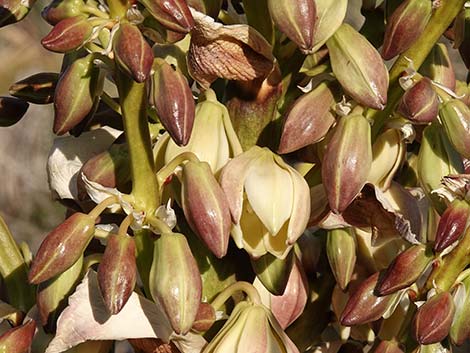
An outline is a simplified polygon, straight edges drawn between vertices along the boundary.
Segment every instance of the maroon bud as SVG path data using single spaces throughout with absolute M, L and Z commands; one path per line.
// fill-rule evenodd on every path
M 414 123 L 421 124 L 425 124 L 433 121 L 437 117 L 439 110 L 439 102 L 437 94 L 435 91 L 431 82 L 428 78 L 423 78 L 404 93 L 397 107 L 397 112 Z
M 212 326 L 216 320 L 216 315 L 215 310 L 212 305 L 202 302 L 199 306 L 196 318 L 191 329 L 195 331 L 200 333 L 208 331 Z
M 14 96 L 35 104 L 49 104 L 53 102 L 54 92 L 59 76 L 57 73 L 38 73 L 13 84 L 9 89 L 9 93 Z
M 98 281 L 101 292 L 103 296 L 106 307 L 112 315 L 119 313 L 127 302 L 135 287 L 137 270 L 136 269 L 135 246 L 134 239 L 126 235 L 111 235 L 108 239 L 105 252 L 98 268 Z
M 81 213 L 75 213 L 67 219 L 46 236 L 41 245 L 32 263 L 29 275 L 29 283 L 38 284 L 51 278 L 71 267 L 80 257 L 93 236 L 95 220 L 87 214 Z
M 0 97 L 0 127 L 6 127 L 11 126 L 20 121 L 25 114 L 30 104 L 22 100 L 10 97 Z
M 194 20 L 187 4 L 185 0 L 139 0 L 146 8 L 154 18 L 158 20 L 162 25 L 172 31 L 183 33 L 187 33 L 194 27 Z
M 416 281 L 426 268 L 432 259 L 432 254 L 428 251 L 424 245 L 414 245 L 409 248 L 398 255 L 388 268 L 383 276 L 380 280 L 376 290 L 379 295 L 386 295 L 391 294 L 409 286 Z
M 188 144 L 191 134 L 194 122 L 195 114 L 195 104 L 192 92 L 189 86 L 186 78 L 179 70 L 175 70 L 168 64 L 164 61 L 159 61 L 159 66 L 155 71 L 153 78 L 153 91 L 151 97 L 152 103 L 155 107 L 158 116 L 161 122 L 175 143 L 180 146 L 184 146 Z
M 448 207 L 442 215 L 439 221 L 435 239 L 434 250 L 440 252 L 458 240 L 465 230 L 470 218 L 470 206 L 466 201 L 457 199 L 456 198 Z
M 82 16 L 75 16 L 77 17 L 67 18 L 57 23 L 48 35 L 42 39 L 41 44 L 47 49 L 54 52 L 65 53 L 77 49 L 85 43 L 92 33 L 93 27 L 86 17 Z
M 10 329 L 0 336 L 0 352 L 11 353 L 26 353 L 30 352 L 30 350 L 36 329 L 36 324 L 34 320 L 29 320 L 28 322 L 20 326 Z
M 49 5 L 42 10 L 41 15 L 50 25 L 55 25 L 62 20 L 80 15 L 84 16 L 85 15 L 81 8 L 85 5 L 83 0 L 53 0 Z
M 413 321 L 413 330 L 415 337 L 419 344 L 427 345 L 442 341 L 448 334 L 451 326 L 455 311 L 455 307 L 453 299 L 449 292 L 444 292 L 435 295 L 419 308 Z
M 127 23 L 122 23 L 114 38 L 113 47 L 115 57 L 121 68 L 131 76 L 135 81 L 140 83 L 145 81 L 149 77 L 154 58 L 152 49 L 145 39 L 140 30 L 137 26 Z

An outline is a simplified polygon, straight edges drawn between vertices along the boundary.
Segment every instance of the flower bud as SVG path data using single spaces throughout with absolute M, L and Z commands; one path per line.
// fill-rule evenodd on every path
M 62 20 L 54 26 L 52 30 L 41 40 L 41 44 L 48 50 L 59 53 L 64 53 L 75 50 L 84 45 L 92 33 L 93 27 L 85 16 L 77 16 L 75 17 L 67 18 Z
M 456 19 L 456 24 L 458 23 L 460 30 L 456 35 L 455 45 L 458 49 L 461 57 L 464 62 L 467 69 L 470 68 L 470 8 L 464 6 L 461 12 Z
M 370 171 L 372 160 L 371 133 L 370 124 L 364 116 L 357 114 L 342 117 L 339 121 L 329 142 L 327 148 L 322 164 L 322 180 L 327 193 L 330 207 L 333 212 L 338 214 L 343 212 L 356 197 L 365 184 Z
M 333 71 L 337 79 L 346 92 L 355 100 L 361 104 L 376 109 L 383 109 L 387 102 L 387 93 L 389 81 L 388 72 L 379 54 L 369 41 L 348 24 L 343 23 L 335 33 L 326 43 L 328 48 Z
M 300 353 L 295 346 L 279 325 L 276 320 L 266 307 L 262 305 L 242 301 L 236 305 L 229 318 L 222 328 L 212 340 L 204 349 L 202 353 L 250 352 L 273 352 Z
M 87 245 L 93 237 L 95 220 L 87 214 L 79 213 L 75 213 L 67 219 L 46 236 L 41 245 L 32 263 L 29 275 L 29 279 L 30 283 L 37 284 L 45 281 L 70 268 L 82 255 Z
M 449 335 L 450 335 L 451 342 L 458 346 L 460 346 L 466 342 L 470 337 L 470 277 L 466 277 L 463 282 L 457 285 L 453 295 L 455 306 L 455 314 L 450 331 Z
M 189 8 L 185 0 L 140 0 L 140 1 L 154 18 L 158 20 L 162 25 L 172 31 L 183 33 L 188 33 L 194 25 L 194 21 Z
M 22 20 L 29 12 L 31 8 L 35 1 L 7 0 L 0 0 L 0 28 L 10 24 L 13 24 Z
M 317 13 L 315 1 L 309 0 L 268 0 L 267 3 L 269 11 L 274 22 L 279 29 L 290 39 L 299 46 L 302 52 L 309 53 L 313 47 L 314 43 L 314 36 L 316 28 Z
M 78 260 L 67 270 L 57 276 L 39 284 L 36 299 L 39 316 L 42 325 L 47 327 L 49 331 L 54 332 L 56 323 L 60 313 L 67 305 L 68 298 L 73 292 L 80 278 L 83 264 L 83 256 L 80 256 Z
M 182 197 L 182 203 L 185 216 L 191 228 L 211 251 L 219 258 L 224 257 L 227 252 L 231 227 L 231 217 L 227 199 L 222 189 L 213 175 L 209 165 L 205 162 L 196 162 L 188 161 L 183 168 Z
M 75 17 L 80 15 L 85 16 L 85 12 L 82 12 L 82 8 L 85 4 L 83 0 L 54 0 L 42 10 L 41 15 L 50 25 L 55 25 L 62 20 L 68 18 Z
M 139 28 L 135 25 L 127 23 L 121 23 L 119 28 L 113 40 L 113 49 L 115 56 L 115 58 L 120 67 L 133 78 L 136 82 L 141 83 L 145 81 L 149 77 L 154 58 L 152 50 L 150 46 L 142 34 Z
M 379 343 L 376 348 L 371 352 L 376 353 L 404 353 L 402 349 L 400 349 L 399 345 L 397 342 L 393 341 L 386 341 L 384 340 Z
M 314 35 L 314 45 L 311 52 L 317 52 L 336 31 L 340 27 L 344 20 L 346 15 L 348 2 L 347 0 L 322 0 L 320 1 L 315 1 L 317 17 L 316 22 L 316 29 Z
M 433 258 L 432 253 L 426 249 L 426 246 L 420 244 L 418 245 L 414 245 L 399 254 L 389 266 L 384 274 L 380 279 L 376 290 L 378 294 L 382 296 L 394 293 L 413 284 L 425 270 Z
M 15 83 L 9 89 L 9 93 L 13 96 L 35 104 L 47 104 L 52 103 L 55 89 L 59 76 L 57 73 L 45 73 L 47 72 L 33 75 Z
M 444 126 L 450 141 L 458 153 L 459 152 L 464 158 L 470 158 L 470 108 L 461 101 L 457 99 L 453 99 L 442 104 L 440 108 L 439 115 Z
M 329 263 L 336 281 L 342 290 L 345 290 L 351 279 L 354 269 L 356 261 L 356 244 L 352 228 L 341 228 L 328 231 L 326 250 Z
M 212 305 L 202 302 L 204 303 L 200 303 L 197 314 L 195 320 L 191 329 L 199 333 L 202 333 L 208 331 L 216 321 L 216 314 L 215 310 Z
M 404 117 L 416 124 L 426 124 L 433 121 L 437 117 L 439 110 L 439 101 L 436 93 L 430 80 L 426 76 L 405 92 L 397 106 L 397 112 Z
M 126 235 L 111 235 L 108 240 L 104 254 L 98 268 L 98 283 L 106 306 L 109 312 L 114 315 L 120 312 L 133 292 L 135 286 L 137 270 L 136 267 L 136 259 L 135 255 L 136 251 L 134 239 Z
M 392 14 L 389 19 L 386 26 L 384 41 L 382 51 L 382 56 L 385 60 L 389 60 L 407 50 L 419 37 L 423 32 L 432 15 L 432 1 L 424 0 L 405 0 Z
M 10 97 L 0 97 L 0 127 L 6 127 L 11 126 L 15 124 L 22 119 L 26 112 L 30 104 L 22 100 Z
M 323 245 L 320 237 L 316 235 L 309 232 L 305 232 L 297 241 L 298 247 L 296 247 L 296 253 L 297 257 L 301 260 L 302 266 L 308 276 L 313 275 L 317 272 L 318 266 L 320 259 Z
M 428 77 L 432 80 L 450 89 L 450 90 L 454 90 L 456 86 L 456 81 L 454 67 L 447 48 L 444 43 L 437 43 L 433 48 L 423 64 L 419 70 L 423 75 Z
M 442 215 L 439 221 L 435 239 L 434 250 L 439 252 L 442 251 L 459 239 L 466 229 L 470 219 L 470 205 L 464 200 L 455 199 L 448 207 Z
M 36 324 L 34 320 L 29 320 L 28 322 L 20 326 L 10 329 L 0 336 L 0 352 L 17 353 L 26 353 L 30 352 L 31 347 L 33 339 L 36 329 Z
M 346 326 L 352 326 L 359 325 L 375 321 L 381 318 L 393 303 L 396 297 L 396 294 L 388 295 L 379 297 L 374 294 L 374 291 L 379 279 L 379 273 L 377 272 L 362 282 L 350 297 L 342 314 L 340 320 L 341 325 Z
M 285 259 L 279 259 L 270 254 L 266 254 L 257 259 L 251 259 L 251 263 L 254 271 L 257 277 L 266 289 L 271 293 L 275 295 L 281 295 L 284 293 L 294 262 L 294 253 L 291 251 Z
M 155 242 L 153 262 L 151 267 L 150 276 L 150 289 L 153 299 L 161 305 L 174 331 L 178 334 L 186 334 L 191 328 L 196 318 L 201 298 L 202 287 L 201 278 L 196 262 L 192 254 L 186 239 L 183 234 L 163 233 Z
M 93 55 L 87 55 L 87 56 L 76 60 L 61 74 L 54 95 L 54 108 L 55 112 L 53 132 L 58 135 L 63 135 L 81 122 L 89 114 L 95 109 L 97 100 L 96 98 L 100 95 L 103 87 L 104 79 L 100 72 L 100 69 L 93 64 Z
M 461 100 L 465 105 L 470 106 L 470 89 L 466 82 L 458 80 L 457 79 L 456 84 L 455 93 L 459 100 Z
M 442 292 L 427 300 L 427 302 L 420 307 L 413 320 L 413 332 L 418 343 L 421 344 L 426 345 L 442 341 L 449 333 L 455 311 L 455 307 L 453 299 L 449 292 Z
M 168 132 L 175 143 L 179 146 L 184 146 L 188 144 L 193 127 L 195 115 L 195 105 L 192 92 L 189 86 L 186 78 L 178 69 L 174 70 L 171 66 L 164 61 L 159 61 L 159 65 L 152 77 L 152 92 L 151 99 L 160 121 Z
M 282 154 L 289 153 L 322 140 L 335 121 L 334 116 L 330 113 L 330 109 L 334 102 L 334 97 L 328 84 L 322 83 L 310 92 L 303 95 L 295 101 L 289 110 L 286 116 L 279 145 L 278 152 Z

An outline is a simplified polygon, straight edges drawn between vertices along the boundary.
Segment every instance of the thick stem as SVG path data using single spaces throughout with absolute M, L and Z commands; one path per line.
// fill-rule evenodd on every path
M 167 178 L 174 173 L 175 169 L 182 164 L 187 161 L 199 162 L 199 160 L 195 154 L 191 152 L 183 152 L 174 158 L 158 171 L 157 176 L 159 187 L 161 189 Z
M 212 302 L 211 304 L 215 310 L 219 309 L 235 292 L 240 291 L 245 292 L 247 296 L 250 301 L 256 304 L 261 304 L 261 299 L 259 294 L 256 288 L 252 284 L 243 281 L 239 281 L 231 285 L 218 294 L 216 298 Z
M 152 151 L 150 134 L 147 119 L 147 99 L 145 83 L 137 83 L 120 71 L 117 74 L 117 82 L 123 116 L 125 133 L 128 143 L 131 162 L 131 171 L 133 187 L 131 195 L 134 197 L 136 206 L 144 210 L 149 214 L 153 213 L 159 205 L 159 199 L 157 179 L 155 173 L 155 166 Z
M 383 111 L 369 110 L 367 116 L 375 121 L 372 130 L 373 139 L 378 135 L 388 117 L 392 114 L 395 107 L 403 92 L 398 82 L 400 75 L 409 67 L 409 60 L 411 60 L 416 70 L 420 67 L 432 49 L 435 44 L 452 22 L 464 5 L 465 0 L 441 0 L 441 5 L 434 13 L 422 34 L 415 42 L 413 46 L 399 56 L 390 71 L 390 81 L 387 106 Z
M 130 6 L 129 2 L 126 0 L 108 0 L 107 3 L 109 7 L 110 13 L 110 15 L 112 19 L 116 19 L 125 18 L 125 17 Z

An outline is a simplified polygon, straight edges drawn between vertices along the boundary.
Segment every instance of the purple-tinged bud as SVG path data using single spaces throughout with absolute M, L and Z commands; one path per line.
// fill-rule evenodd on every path
M 354 269 L 356 261 L 356 242 L 352 228 L 342 228 L 338 229 L 330 230 L 327 235 L 327 239 L 326 250 L 329 263 L 336 281 L 342 290 L 345 290 L 351 279 Z
M 29 106 L 29 104 L 23 100 L 15 98 L 9 97 L 0 97 L 0 127 L 6 127 L 11 126 L 15 124 L 22 119 L 26 112 Z
M 454 67 L 447 48 L 444 43 L 437 43 L 433 48 L 423 64 L 420 68 L 419 72 L 428 77 L 432 80 L 450 89 L 450 90 L 454 90 L 456 86 L 456 79 L 455 74 Z
M 384 340 L 379 343 L 375 349 L 370 352 L 375 353 L 404 353 L 402 349 L 400 348 L 398 343 L 394 341 L 386 341 Z
M 195 114 L 195 104 L 192 92 L 189 86 L 186 78 L 178 69 L 174 70 L 169 64 L 163 61 L 159 61 L 159 65 L 156 69 L 152 79 L 152 88 L 151 101 L 155 108 L 159 119 L 175 143 L 179 146 L 184 146 L 188 144 L 193 129 Z
M 34 320 L 29 320 L 28 322 L 20 326 L 10 329 L 0 336 L 0 352 L 17 353 L 26 353 L 30 352 L 31 347 L 33 339 L 36 329 L 36 324 Z
M 444 126 L 450 141 L 458 153 L 459 152 L 464 158 L 470 158 L 470 108 L 461 101 L 457 99 L 453 99 L 442 104 L 440 108 L 439 115 Z
M 273 255 L 268 253 L 257 259 L 251 259 L 251 264 L 256 275 L 266 289 L 271 293 L 275 295 L 282 295 L 284 292 L 287 285 L 294 261 L 294 252 L 291 250 L 285 259 L 280 259 Z
M 397 112 L 404 117 L 417 124 L 426 124 L 433 121 L 437 117 L 439 110 L 439 102 L 437 94 L 435 91 L 431 82 L 428 78 L 423 78 L 404 93 L 397 107 Z
M 464 232 L 470 220 L 470 205 L 464 200 L 455 199 L 448 207 L 442 215 L 439 221 L 435 239 L 434 250 L 438 252 L 442 251 L 459 239 Z
M 196 318 L 202 294 L 202 282 L 198 267 L 184 234 L 168 233 L 164 233 L 155 241 L 153 262 L 151 267 L 150 276 L 150 289 L 153 299 L 161 305 L 174 331 L 178 334 L 186 334 L 191 328 Z
M 334 97 L 328 84 L 322 83 L 310 92 L 303 95 L 295 101 L 289 110 L 286 116 L 279 145 L 278 152 L 282 154 L 289 153 L 322 140 L 335 121 L 334 117 L 329 111 L 334 102 Z
M 455 314 L 451 327 L 449 335 L 452 343 L 458 346 L 463 345 L 470 337 L 470 277 L 466 277 L 463 282 L 458 284 L 453 294 L 453 299 L 456 307 Z
M 343 212 L 357 196 L 365 184 L 368 177 L 372 161 L 371 131 L 369 122 L 364 116 L 357 114 L 342 117 L 339 121 L 329 142 L 327 148 L 322 164 L 322 180 L 327 194 L 330 207 L 333 212 L 338 214 Z
M 448 334 L 452 323 L 455 311 L 455 307 L 453 299 L 449 292 L 442 292 L 427 300 L 427 302 L 420 307 L 413 320 L 413 332 L 415 337 L 419 344 L 426 345 L 442 341 Z
M 103 87 L 104 79 L 100 72 L 100 69 L 93 64 L 93 55 L 88 56 L 75 60 L 63 73 L 60 77 L 55 90 L 54 99 L 54 108 L 55 112 L 53 132 L 58 135 L 63 135 L 81 122 L 90 114 L 97 105 L 95 100 L 101 93 Z
M 380 55 L 371 43 L 351 26 L 344 23 L 326 43 L 329 50 L 330 60 L 334 74 L 346 92 L 355 100 L 365 106 L 380 110 L 384 109 L 387 102 L 387 93 L 389 81 L 388 71 Z
M 136 259 L 135 255 L 136 251 L 134 239 L 126 235 L 111 235 L 108 240 L 103 257 L 98 268 L 98 284 L 108 311 L 113 315 L 118 314 L 127 302 L 133 291 L 135 286 L 137 273 L 136 264 Z
M 54 0 L 42 10 L 41 15 L 50 25 L 55 25 L 62 20 L 68 18 L 75 17 L 80 15 L 85 16 L 85 12 L 82 12 L 82 8 L 85 4 L 83 0 Z
M 62 20 L 54 26 L 52 30 L 41 40 L 41 44 L 48 50 L 59 53 L 64 53 L 75 50 L 82 46 L 90 37 L 92 33 L 93 27 L 86 17 L 82 16 L 75 16 L 77 17 L 67 18 Z
M 56 73 L 38 73 L 15 83 L 9 88 L 9 93 L 13 96 L 35 104 L 49 104 L 53 102 L 54 92 L 60 75 Z
M 382 296 L 394 293 L 413 284 L 425 270 L 433 258 L 432 253 L 423 245 L 412 245 L 412 246 L 398 255 L 386 270 L 384 275 L 380 278 L 379 283 L 376 289 L 377 293 Z
M 154 18 L 158 20 L 163 26 L 172 31 L 183 33 L 187 33 L 194 27 L 194 20 L 191 14 L 191 12 L 185 0 L 140 0 L 140 1 Z
M 407 50 L 419 37 L 423 32 L 432 15 L 432 1 L 428 0 L 405 0 L 393 13 L 390 17 L 387 23 L 382 51 L 382 57 L 386 60 L 391 59 Z
M 342 326 L 352 326 L 359 325 L 375 321 L 381 318 L 386 312 L 394 301 L 396 296 L 395 294 L 384 296 L 375 296 L 374 291 L 379 279 L 379 271 L 362 282 L 350 297 L 342 314 L 340 320 Z
M 116 61 L 124 71 L 130 75 L 136 82 L 142 83 L 149 77 L 154 58 L 152 49 L 137 26 L 127 23 L 122 23 L 113 40 L 113 49 Z
M 207 303 L 202 302 L 199 306 L 197 314 L 195 320 L 191 329 L 199 333 L 202 333 L 208 331 L 216 321 L 216 314 L 215 310 L 213 306 Z
M 226 197 L 221 187 L 215 178 L 208 163 L 204 162 L 198 162 L 188 161 L 183 168 L 182 195 L 182 204 L 185 216 L 191 228 L 211 251 L 216 257 L 221 258 L 226 255 L 228 247 L 232 222 L 229 205 Z
M 43 241 L 32 263 L 29 274 L 29 283 L 38 284 L 45 281 L 70 268 L 82 255 L 86 247 L 92 238 L 94 233 L 94 229 L 95 219 L 84 213 L 75 213 L 49 233 Z
M 268 8 L 272 18 L 277 27 L 290 39 L 299 46 L 302 52 L 309 53 L 314 45 L 314 35 L 316 30 L 317 14 L 315 1 L 311 0 L 267 0 Z

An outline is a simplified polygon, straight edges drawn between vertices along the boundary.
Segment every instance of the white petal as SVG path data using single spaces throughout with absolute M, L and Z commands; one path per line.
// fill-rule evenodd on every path
M 265 246 L 268 252 L 280 259 L 285 259 L 289 252 L 292 247 L 288 242 L 287 231 L 288 233 L 288 225 L 287 221 L 275 236 L 274 236 L 268 232 L 264 235 L 263 240 Z
M 52 194 L 55 199 L 76 199 L 78 194 L 77 187 L 77 176 L 80 169 L 85 162 L 94 156 L 106 150 L 122 132 L 122 131 L 108 127 L 105 127 L 83 133 L 79 137 L 67 136 L 55 138 L 49 154 L 47 165 L 47 169 L 49 184 Z

